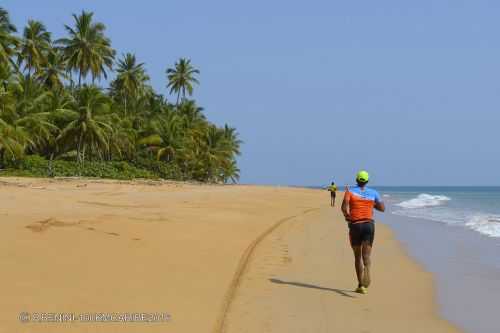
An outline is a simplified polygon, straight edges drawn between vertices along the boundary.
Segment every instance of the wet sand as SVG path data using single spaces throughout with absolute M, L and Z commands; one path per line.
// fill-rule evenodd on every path
M 388 224 L 394 231 L 410 255 L 423 264 L 425 269 L 433 274 L 437 290 L 437 299 L 444 317 L 462 328 L 467 332 L 480 333 L 498 333 L 500 327 L 497 316 L 497 306 L 500 295 L 500 288 L 498 284 L 500 280 L 500 262 L 497 257 L 500 250 L 500 239 L 489 237 L 468 229 L 452 226 L 439 222 L 388 214 L 384 219 L 384 223 Z

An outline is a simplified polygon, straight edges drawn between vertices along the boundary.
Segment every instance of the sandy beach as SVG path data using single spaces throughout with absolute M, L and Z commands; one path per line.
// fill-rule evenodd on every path
M 352 292 L 356 285 L 346 227 L 338 207 L 330 208 L 328 192 L 317 190 L 279 187 L 202 185 L 173 183 L 0 178 L 0 260 L 2 267 L 0 282 L 0 332 L 174 332 L 178 333 L 309 332 L 460 332 L 439 317 L 432 276 L 409 259 L 389 228 L 378 223 L 373 258 L 373 282 L 367 296 Z M 24 311 L 32 317 L 55 313 L 82 315 L 100 313 L 169 313 L 169 321 L 152 323 L 138 322 L 20 322 L 19 316 Z

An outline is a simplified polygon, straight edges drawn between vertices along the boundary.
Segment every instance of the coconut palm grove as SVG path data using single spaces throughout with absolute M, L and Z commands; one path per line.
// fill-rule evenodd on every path
M 65 27 L 66 35 L 56 39 L 41 22 L 30 19 L 22 30 L 12 25 L 7 11 L 0 7 L 0 163 L 1 175 L 40 176 L 78 176 L 126 179 L 137 178 L 156 178 L 213 182 L 236 182 L 240 176 L 236 160 L 241 142 L 235 129 L 227 125 L 219 127 L 207 120 L 202 109 L 192 98 L 193 91 L 199 83 L 200 72 L 187 58 L 182 58 L 165 71 L 165 84 L 173 101 L 152 89 L 143 63 L 131 52 L 118 56 L 106 34 L 105 24 L 93 20 L 93 13 L 84 11 L 74 15 Z M 112 81 L 107 79 L 114 73 Z M 109 87 L 102 86 L 104 81 Z

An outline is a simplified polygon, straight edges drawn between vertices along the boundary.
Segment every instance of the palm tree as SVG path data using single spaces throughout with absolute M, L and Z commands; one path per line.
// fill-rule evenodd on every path
M 175 64 L 175 68 L 168 68 L 166 72 L 168 81 L 167 88 L 170 88 L 170 93 L 174 92 L 177 93 L 177 104 L 179 104 L 179 99 L 182 92 L 182 97 L 185 98 L 186 92 L 191 96 L 193 92 L 193 84 L 199 84 L 199 82 L 195 76 L 195 74 L 199 74 L 201 72 L 192 66 L 190 60 L 185 58 L 180 58 L 178 62 Z
M 29 150 L 33 153 L 43 154 L 47 153 L 50 147 L 54 142 L 59 130 L 57 126 L 50 122 L 49 118 L 50 114 L 46 112 L 40 112 L 38 113 L 31 114 L 16 120 L 15 125 L 20 128 L 26 133 L 28 133 L 29 141 L 26 147 Z
M 206 118 L 203 112 L 203 108 L 197 106 L 195 101 L 189 100 L 184 99 L 177 107 L 176 109 L 178 113 L 183 119 L 183 125 L 184 129 L 196 127 L 202 123 L 206 122 Z
M 240 149 L 240 147 L 243 142 L 238 138 L 238 134 L 236 131 L 236 129 L 231 127 L 226 124 L 225 125 L 223 129 L 224 135 L 224 136 L 226 140 L 228 147 L 232 153 L 232 154 L 236 155 L 240 155 L 241 154 Z
M 212 181 L 217 180 L 221 180 L 222 169 L 221 167 L 225 160 L 231 159 L 232 153 L 228 146 L 228 143 L 226 139 L 224 130 L 217 128 L 215 125 L 209 126 L 209 127 L 204 136 L 204 144 L 206 148 L 204 159 L 207 166 L 207 180 Z
M 235 129 L 225 125 L 224 128 L 218 128 L 214 125 L 210 125 L 204 135 L 202 144 L 205 149 L 202 159 L 205 161 L 206 172 L 206 180 L 211 181 L 227 182 L 229 180 L 236 182 L 239 178 L 239 170 L 236 163 L 235 156 L 240 154 L 239 147 L 241 143 L 235 130 Z
M 232 158 L 232 154 L 226 143 L 223 130 L 218 128 L 212 124 L 208 124 L 203 131 L 195 131 L 191 137 L 186 138 L 187 149 L 185 154 L 185 162 L 187 166 L 186 172 L 193 178 L 202 181 L 214 182 L 223 180 L 223 167 L 224 163 Z
M 16 48 L 19 44 L 19 40 L 11 34 L 17 31 L 15 26 L 10 22 L 10 18 L 8 12 L 0 6 L 0 63 L 5 63 L 9 62 L 15 66 L 15 62 L 12 59 L 15 53 Z
M 41 112 L 44 100 L 46 96 L 47 92 L 43 86 L 38 82 L 33 77 L 25 76 L 19 73 L 16 80 L 16 89 L 13 91 L 16 98 L 16 113 L 18 117 L 22 117 L 34 113 Z
M 48 53 L 46 61 L 42 66 L 37 75 L 37 80 L 45 87 L 50 90 L 61 90 L 63 87 L 63 79 L 68 79 L 66 72 L 66 64 L 62 54 L 59 50 L 55 49 L 51 49 Z
M 0 30 L 3 30 L 9 32 L 9 33 L 16 32 L 16 27 L 10 22 L 10 18 L 8 13 L 4 8 L 0 7 Z
M 8 118 L 12 119 L 12 118 L 16 111 L 16 101 L 15 92 L 17 89 L 17 83 L 13 74 L 11 66 L 6 62 L 0 62 L 0 118 L 4 119 Z
M 50 142 L 52 142 L 58 129 L 49 119 L 50 114 L 46 108 L 48 97 L 48 92 L 44 90 L 41 86 L 28 77 L 20 74 L 19 73 L 16 81 L 7 79 L 0 89 L 0 104 L 2 104 L 0 117 L 12 127 L 15 131 L 9 133 L 24 133 L 25 139 L 24 141 L 25 147 L 31 153 L 40 153 L 44 151 Z M 6 93 L 3 93 L 5 83 L 7 86 Z M 0 75 L 1 76 L 8 75 L 6 72 Z M 25 87 L 28 87 L 28 93 L 26 93 Z M 0 73 L 4 72 L 0 68 Z
M 24 30 L 22 39 L 20 45 L 20 49 L 18 55 L 18 67 L 23 63 L 28 76 L 31 76 L 31 71 L 34 69 L 37 73 L 41 67 L 46 61 L 47 54 L 50 48 L 51 38 L 51 34 L 46 29 L 43 23 L 39 22 L 40 21 L 29 20 L 27 25 Z
M 222 129 L 226 143 L 225 144 L 226 149 L 230 152 L 232 156 L 224 160 L 222 164 L 222 179 L 226 184 L 229 180 L 236 184 L 240 177 L 240 170 L 237 166 L 237 162 L 235 156 L 241 155 L 240 147 L 243 142 L 239 138 L 239 136 L 235 128 L 228 126 L 226 123 L 223 129 Z
M 127 102 L 130 100 L 136 100 L 143 96 L 146 91 L 146 82 L 149 81 L 149 77 L 146 73 L 144 67 L 144 63 L 137 63 L 136 56 L 128 52 L 118 61 L 117 72 L 117 77 L 111 85 L 114 94 L 123 98 L 125 111 L 127 115 Z
M 237 166 L 237 163 L 235 159 L 230 159 L 232 160 L 224 161 L 222 168 L 222 181 L 227 184 L 230 180 L 232 183 L 237 183 L 240 177 L 240 170 Z
M 75 28 L 65 25 L 65 29 L 69 34 L 69 38 L 64 38 L 57 41 L 57 43 L 62 48 L 69 70 L 78 72 L 78 82 L 80 88 L 82 76 L 84 79 L 90 74 L 93 82 L 103 76 L 107 78 L 106 67 L 111 71 L 116 51 L 112 49 L 110 39 L 104 35 L 105 28 L 104 24 L 92 22 L 93 12 L 82 11 L 81 15 L 72 14 L 75 21 Z
M 109 142 L 108 137 L 112 130 L 112 127 L 107 120 L 107 116 L 110 106 L 110 99 L 98 88 L 94 86 L 84 86 L 78 93 L 77 99 L 71 108 L 58 110 L 59 114 L 64 115 L 70 119 L 69 123 L 63 128 L 57 139 L 63 149 L 69 150 L 76 149 L 78 162 L 83 163 L 85 160 L 87 152 L 92 156 L 97 156 L 102 160 L 109 147 Z
M 57 134 L 61 133 L 61 129 L 65 128 L 69 122 L 71 122 L 74 118 L 74 114 L 71 112 L 60 111 L 63 110 L 70 110 L 76 103 L 74 98 L 68 91 L 63 88 L 55 90 L 48 90 L 45 98 L 43 102 L 43 111 L 49 114 L 48 120 L 57 127 Z M 51 164 L 54 156 L 61 150 L 57 142 L 58 134 L 54 139 L 47 142 L 46 148 L 44 152 L 41 152 L 44 156 L 49 157 L 49 170 L 51 170 Z
M 6 157 L 11 161 L 15 161 L 21 159 L 25 152 L 26 145 L 30 143 L 29 134 L 21 127 L 8 123 L 2 119 L 0 119 L 0 164 L 4 162 Z
M 122 160 L 125 159 L 130 161 L 133 160 L 136 153 L 138 134 L 137 130 L 134 129 L 132 120 L 127 118 L 122 118 L 116 112 L 110 115 L 109 119 L 112 129 L 109 138 L 109 147 L 107 157 L 108 160 L 112 160 L 114 156 Z
M 143 138 L 139 141 L 140 144 L 145 145 L 152 151 L 156 152 L 156 158 L 159 160 L 164 160 L 168 162 L 173 160 L 182 147 L 183 143 L 184 132 L 181 125 L 181 120 L 175 112 L 170 111 L 153 120 L 151 126 L 152 134 Z

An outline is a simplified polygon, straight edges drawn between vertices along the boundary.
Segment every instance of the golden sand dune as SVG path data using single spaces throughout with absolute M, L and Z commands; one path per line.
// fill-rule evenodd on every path
M 352 292 L 355 285 L 351 254 L 347 241 L 346 228 L 337 208 L 330 208 L 328 194 L 318 190 L 245 186 L 214 186 L 171 183 L 20 179 L 4 178 L 0 183 L 0 261 L 2 269 L 0 280 L 0 332 L 174 332 L 178 333 L 253 332 L 454 332 L 454 328 L 437 316 L 431 277 L 407 258 L 386 227 L 378 225 L 374 255 L 373 284 L 368 295 L 359 295 Z M 163 322 L 81 322 L 78 317 L 103 313 L 117 315 L 144 313 L 169 313 L 170 319 Z M 74 314 L 77 320 L 53 323 L 54 314 Z M 31 322 L 21 323 L 18 316 L 26 311 Z M 43 322 L 33 322 L 33 318 L 43 317 Z

